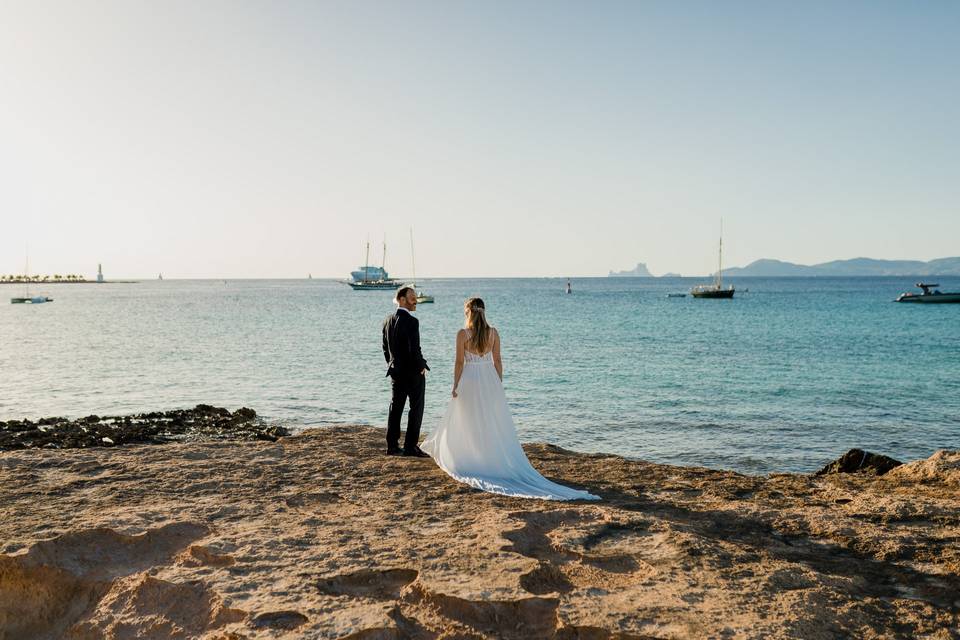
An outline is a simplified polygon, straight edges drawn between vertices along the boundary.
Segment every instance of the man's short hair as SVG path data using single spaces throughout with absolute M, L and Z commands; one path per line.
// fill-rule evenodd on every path
M 395 299 L 398 302 L 402 300 L 406 297 L 407 293 L 413 291 L 413 288 L 409 287 L 402 287 L 396 292 Z

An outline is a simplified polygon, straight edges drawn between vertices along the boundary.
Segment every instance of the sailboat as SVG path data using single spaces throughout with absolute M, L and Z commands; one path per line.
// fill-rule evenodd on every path
M 735 291 L 733 284 L 727 288 L 723 288 L 722 275 L 722 219 L 721 224 L 719 245 L 718 268 L 714 282 L 708 285 L 699 285 L 691 289 L 690 294 L 696 298 L 722 298 L 726 299 L 733 298 Z
M 353 280 L 346 282 L 355 290 L 382 290 L 397 289 L 401 284 L 398 280 L 390 278 L 385 269 L 386 244 L 384 240 L 383 260 L 382 266 L 378 268 L 369 266 L 369 254 L 370 244 L 368 239 L 366 246 L 366 257 L 364 265 L 360 270 L 351 273 Z M 371 277 L 372 274 L 377 274 L 376 278 Z
M 53 299 L 46 296 L 30 296 L 29 283 L 30 279 L 29 274 L 29 258 L 27 254 L 25 273 L 25 293 L 24 297 L 11 297 L 11 304 L 39 304 L 53 301 Z
M 416 291 L 417 299 L 417 304 L 434 303 L 434 297 L 422 291 L 417 289 L 414 252 L 414 246 L 412 228 L 410 230 L 411 252 L 411 260 L 413 276 L 413 281 L 410 286 Z

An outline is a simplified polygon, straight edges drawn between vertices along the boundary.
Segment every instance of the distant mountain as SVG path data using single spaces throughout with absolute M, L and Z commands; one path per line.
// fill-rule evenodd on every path
M 615 271 L 609 271 L 608 277 L 654 277 L 647 268 L 645 263 L 638 263 L 636 267 L 632 270 L 613 272 Z
M 960 276 L 960 256 L 933 260 L 927 262 L 911 260 L 884 260 L 865 258 L 832 261 L 813 265 L 803 265 L 771 259 L 758 260 L 744 267 L 736 267 L 723 270 L 725 276 L 764 276 L 768 277 L 789 276 Z

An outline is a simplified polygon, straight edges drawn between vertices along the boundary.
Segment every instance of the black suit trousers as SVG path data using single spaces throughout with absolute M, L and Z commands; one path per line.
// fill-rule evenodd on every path
M 392 377 L 392 396 L 388 416 L 387 443 L 389 448 L 398 447 L 401 430 L 401 420 L 405 405 L 409 398 L 410 407 L 406 434 L 404 440 L 404 449 L 410 451 L 414 450 L 418 444 L 424 409 L 425 391 L 425 375 L 419 374 Z

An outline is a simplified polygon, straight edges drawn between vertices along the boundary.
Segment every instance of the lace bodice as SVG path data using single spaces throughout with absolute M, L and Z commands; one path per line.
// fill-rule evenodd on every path
M 492 362 L 492 350 L 482 355 L 478 354 L 466 350 L 464 351 L 465 361 L 466 364 L 489 362 Z
M 464 359 L 466 364 L 476 363 L 493 362 L 492 353 L 492 348 L 484 354 L 478 354 L 465 349 L 464 350 Z M 470 339 L 472 331 L 468 329 L 466 331 L 467 339 Z

